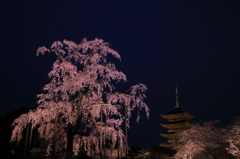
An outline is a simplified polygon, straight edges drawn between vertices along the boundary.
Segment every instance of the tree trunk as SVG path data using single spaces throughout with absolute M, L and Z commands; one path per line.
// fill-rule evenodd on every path
M 69 123 L 67 127 L 67 146 L 66 150 L 68 151 L 72 151 L 73 149 L 73 137 L 72 124 Z
M 73 128 L 72 124 L 69 123 L 67 127 L 67 145 L 65 153 L 65 159 L 72 159 L 72 155 L 73 145 L 73 135 L 72 126 Z

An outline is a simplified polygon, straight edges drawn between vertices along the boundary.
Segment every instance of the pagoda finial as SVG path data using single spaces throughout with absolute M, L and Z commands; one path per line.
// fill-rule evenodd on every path
M 176 86 L 176 106 L 174 107 L 179 107 L 178 98 L 178 91 Z

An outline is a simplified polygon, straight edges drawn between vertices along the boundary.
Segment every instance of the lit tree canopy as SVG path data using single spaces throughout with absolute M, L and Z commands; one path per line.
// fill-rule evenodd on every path
M 201 153 L 206 152 L 213 158 L 221 158 L 218 156 L 226 157 L 225 149 L 226 145 L 227 129 L 223 128 L 218 128 L 215 124 L 219 122 L 217 121 L 208 121 L 210 122 L 206 122 L 202 125 L 198 124 L 196 124 L 192 127 L 186 130 L 176 133 L 177 138 L 178 136 L 179 142 L 176 144 L 172 144 L 173 147 L 177 152 L 175 156 L 177 158 L 183 158 L 190 157 L 197 158 L 198 155 L 199 157 Z
M 90 155 L 90 147 L 95 144 L 95 152 L 98 151 L 99 134 L 103 133 L 108 139 L 112 141 L 112 148 L 116 143 L 117 137 L 119 136 L 121 144 L 124 137 L 121 128 L 123 120 L 126 119 L 129 128 L 129 120 L 131 113 L 136 107 L 138 111 L 144 109 L 148 118 L 149 116 L 149 109 L 144 101 L 147 88 L 144 84 L 139 84 L 132 86 L 126 93 L 120 93 L 115 90 L 114 84 L 127 81 L 125 74 L 117 70 L 115 64 L 108 62 L 106 57 L 110 54 L 120 60 L 120 54 L 108 46 L 110 45 L 101 39 L 97 39 L 90 41 L 84 38 L 79 45 L 69 40 L 55 41 L 50 48 L 43 47 L 39 47 L 37 51 L 37 55 L 44 54 L 48 52 L 56 53 L 57 59 L 53 64 L 52 69 L 48 75 L 50 82 L 43 87 L 43 93 L 38 95 L 38 107 L 33 111 L 22 115 L 13 122 L 14 128 L 12 134 L 11 141 L 20 141 L 22 137 L 22 132 L 26 127 L 28 123 L 32 123 L 33 128 L 37 128 L 39 133 L 45 140 L 49 141 L 49 152 L 54 142 L 53 137 L 61 138 L 61 143 L 65 144 L 65 148 L 72 150 L 77 156 L 80 147 L 84 147 Z M 88 135 L 82 136 L 77 133 L 80 123 L 83 124 L 84 130 L 88 131 Z M 55 135 L 56 125 L 58 125 L 58 130 L 63 138 Z M 101 112 L 104 119 L 104 123 L 99 123 Z M 122 113 L 125 107 L 127 111 L 127 117 Z M 138 114 L 137 121 L 141 118 Z
M 236 119 L 229 128 L 230 132 L 227 139 L 228 144 L 229 144 L 227 148 L 226 148 L 228 152 L 234 156 L 239 157 L 240 157 L 240 118 L 236 118 Z

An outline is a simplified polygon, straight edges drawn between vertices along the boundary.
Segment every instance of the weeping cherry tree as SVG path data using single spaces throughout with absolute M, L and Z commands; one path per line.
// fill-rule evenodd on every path
M 122 130 L 124 119 L 129 127 L 129 119 L 133 110 L 139 111 L 143 109 L 146 113 L 147 119 L 149 116 L 149 109 L 144 101 L 147 88 L 144 84 L 137 84 L 131 87 L 128 91 L 121 93 L 116 91 L 114 84 L 127 81 L 125 74 L 117 70 L 115 64 L 107 61 L 107 57 L 109 54 L 120 60 L 120 56 L 118 52 L 110 48 L 108 43 L 96 38 L 95 40 L 90 41 L 83 39 L 81 43 L 77 44 L 71 41 L 66 40 L 60 41 L 55 41 L 50 48 L 43 47 L 39 47 L 37 51 L 37 55 L 48 53 L 55 53 L 57 58 L 53 64 L 52 69 L 48 75 L 50 82 L 43 87 L 43 93 L 38 95 L 38 107 L 34 110 L 15 119 L 12 125 L 14 127 L 11 138 L 11 142 L 17 141 L 18 143 L 22 138 L 23 131 L 30 122 L 33 128 L 38 130 L 38 132 L 43 139 L 48 142 L 48 146 L 47 151 L 49 155 L 53 155 L 56 150 L 66 150 L 72 152 L 75 156 L 79 154 L 80 149 L 84 149 L 90 157 L 95 153 L 100 153 L 101 143 L 99 142 L 103 136 L 110 141 L 112 149 L 119 139 L 120 146 L 123 146 L 125 136 Z M 79 129 L 85 132 L 85 136 L 78 132 Z M 125 106 L 127 111 L 125 116 L 124 110 Z M 137 121 L 141 118 L 138 114 Z

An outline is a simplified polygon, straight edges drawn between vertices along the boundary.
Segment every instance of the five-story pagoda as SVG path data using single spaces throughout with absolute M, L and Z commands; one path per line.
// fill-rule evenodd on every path
M 171 143 L 177 142 L 177 138 L 174 137 L 174 133 L 190 128 L 192 125 L 186 120 L 193 118 L 194 116 L 183 110 L 179 107 L 178 98 L 178 91 L 176 87 L 176 104 L 175 108 L 168 112 L 164 114 L 161 114 L 162 117 L 168 119 L 168 122 L 160 125 L 163 127 L 168 128 L 168 132 L 164 133 L 160 133 L 161 136 L 168 138 L 168 142 L 160 144 L 161 146 L 168 147 L 170 146 L 170 142 Z

